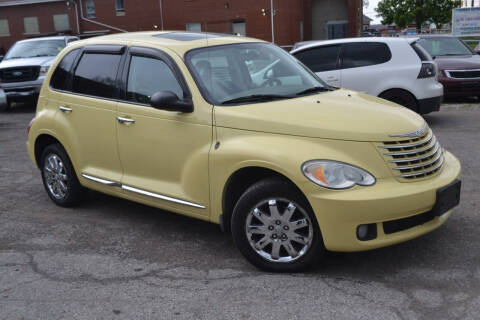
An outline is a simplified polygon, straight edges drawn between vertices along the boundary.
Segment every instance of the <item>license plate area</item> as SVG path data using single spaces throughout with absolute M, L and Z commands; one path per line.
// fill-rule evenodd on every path
M 436 195 L 436 201 L 434 206 L 431 212 L 436 216 L 440 216 L 458 205 L 460 201 L 461 185 L 461 181 L 457 179 L 450 184 L 437 190 Z

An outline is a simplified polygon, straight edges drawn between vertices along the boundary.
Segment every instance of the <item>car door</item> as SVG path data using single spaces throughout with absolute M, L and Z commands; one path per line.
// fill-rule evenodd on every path
M 385 64 L 392 59 L 392 54 L 387 44 L 378 42 L 352 42 L 352 43 L 343 43 L 340 60 L 340 64 L 342 83 L 342 87 L 353 90 L 373 95 L 377 95 L 381 93 L 382 83 L 389 74 L 388 68 Z
M 338 68 L 341 45 L 327 45 L 325 46 L 317 46 L 312 48 L 308 48 L 294 54 L 294 56 L 307 66 L 328 84 L 335 87 L 339 87 L 342 85 L 341 80 L 341 73 Z
M 125 46 L 118 45 L 95 45 L 82 48 L 76 59 L 71 78 L 66 80 L 70 82 L 65 90 L 61 91 L 58 100 L 58 110 L 55 119 L 55 129 L 63 141 L 77 170 L 77 174 L 83 178 L 85 183 L 94 188 L 104 185 L 112 186 L 118 184 L 121 179 L 122 171 L 117 148 L 116 133 L 116 114 L 118 90 L 116 84 L 116 79 Z
M 119 102 L 117 116 L 117 132 L 120 157 L 123 169 L 122 187 L 127 194 L 141 201 L 178 212 L 199 216 L 207 216 L 209 200 L 208 169 L 208 157 L 212 141 L 212 107 L 196 103 L 193 113 L 181 113 L 157 109 L 150 106 L 150 97 L 155 93 L 161 91 L 171 91 L 184 100 L 192 100 L 191 94 L 177 63 L 184 63 L 177 57 L 177 62 L 172 58 L 173 54 L 151 48 L 131 47 L 122 73 L 124 86 L 122 97 L 123 101 Z M 188 72 L 185 65 L 181 65 L 184 72 Z

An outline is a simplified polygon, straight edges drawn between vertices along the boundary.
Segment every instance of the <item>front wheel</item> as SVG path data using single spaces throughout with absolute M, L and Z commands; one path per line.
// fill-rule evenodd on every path
M 315 263 L 322 255 L 325 250 L 319 227 L 310 206 L 304 197 L 290 182 L 277 178 L 268 178 L 253 185 L 242 195 L 235 206 L 232 218 L 232 233 L 234 241 L 239 250 L 249 262 L 258 267 L 265 270 L 280 272 L 290 272 L 301 271 Z

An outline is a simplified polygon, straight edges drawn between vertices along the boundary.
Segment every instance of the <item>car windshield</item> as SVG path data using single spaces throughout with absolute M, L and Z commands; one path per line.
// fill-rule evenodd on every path
M 56 56 L 66 45 L 64 40 L 58 39 L 60 40 L 40 40 L 20 42 L 17 43 L 10 49 L 5 57 L 5 60 L 13 59 L 26 58 L 38 57 L 49 56 Z
M 244 43 L 209 47 L 189 51 L 186 56 L 186 61 L 204 97 L 211 103 L 215 105 L 226 105 L 250 102 L 261 102 L 291 98 L 303 95 L 330 90 L 333 90 L 301 63 L 282 49 L 274 45 L 265 43 Z
M 442 38 L 424 38 L 419 40 L 418 43 L 425 49 L 429 52 L 431 56 L 444 56 L 467 55 L 472 55 L 472 52 L 467 45 L 457 38 L 453 37 L 446 37 Z

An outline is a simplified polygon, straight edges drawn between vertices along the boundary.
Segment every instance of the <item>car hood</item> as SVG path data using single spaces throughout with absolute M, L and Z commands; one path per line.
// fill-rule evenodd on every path
M 17 67 L 32 66 L 50 66 L 55 58 L 56 57 L 49 56 L 47 57 L 43 57 L 23 58 L 19 59 L 3 60 L 0 64 L 0 69 L 7 68 Z
M 455 69 L 459 70 L 468 69 L 466 70 L 473 69 L 480 69 L 480 55 L 468 55 L 464 56 L 438 56 L 435 60 L 440 70 L 448 70 Z
M 335 91 L 292 99 L 271 102 L 246 105 L 223 107 L 215 107 L 215 126 L 238 129 L 289 135 L 342 140 L 363 141 L 386 141 L 394 139 L 388 136 L 413 132 L 425 127 L 425 120 L 411 110 L 379 98 L 343 89 Z

